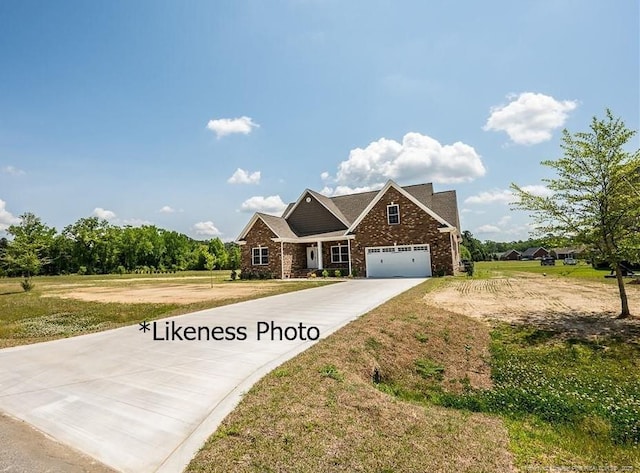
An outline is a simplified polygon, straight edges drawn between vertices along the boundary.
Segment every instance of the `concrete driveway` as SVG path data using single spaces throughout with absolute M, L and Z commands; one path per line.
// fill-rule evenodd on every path
M 322 338 L 394 296 L 420 283 L 423 279 L 393 279 L 389 280 L 357 280 L 250 301 L 158 321 L 145 334 L 138 325 L 84 336 L 33 345 L 0 350 L 0 410 L 30 423 L 50 436 L 79 450 L 122 472 L 180 472 L 222 420 L 238 403 L 242 394 L 267 372 L 311 346 L 315 341 L 300 339 L 300 325 L 303 338 L 316 338 L 315 329 L 304 330 L 315 325 Z M 280 340 L 279 327 L 283 338 L 297 336 L 295 340 Z

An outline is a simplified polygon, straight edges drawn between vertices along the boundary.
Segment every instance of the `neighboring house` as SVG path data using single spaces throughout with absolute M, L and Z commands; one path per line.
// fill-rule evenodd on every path
M 574 248 L 557 248 L 552 250 L 552 254 L 554 254 L 557 259 L 563 260 L 567 258 L 577 258 L 581 251 L 580 249 Z
M 381 190 L 369 192 L 329 197 L 308 189 L 303 192 L 295 203 L 291 203 L 280 217 L 255 213 L 236 241 L 242 248 L 242 270 L 267 273 L 273 277 L 284 278 L 305 276 L 310 272 L 326 269 L 330 271 L 340 270 L 342 275 L 352 274 L 369 277 L 423 277 L 438 274 L 453 274 L 459 263 L 460 224 L 455 190 L 434 193 L 432 183 L 401 187 L 390 179 Z
M 521 258 L 521 253 L 514 249 L 512 249 L 507 251 L 500 254 L 498 259 L 503 260 L 520 260 Z
M 542 247 L 538 247 L 536 248 L 529 248 L 522 253 L 521 258 L 527 260 L 536 259 L 540 259 L 544 257 L 549 256 L 549 251 Z

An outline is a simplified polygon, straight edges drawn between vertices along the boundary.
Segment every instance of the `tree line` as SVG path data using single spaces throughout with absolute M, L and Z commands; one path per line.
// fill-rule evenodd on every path
M 466 259 L 474 261 L 488 261 L 496 259 L 496 255 L 513 249 L 522 253 L 529 248 L 543 247 L 549 250 L 554 247 L 572 246 L 572 242 L 566 239 L 562 240 L 553 237 L 543 238 L 533 238 L 508 242 L 498 242 L 489 240 L 481 241 L 473 236 L 470 231 L 466 230 L 462 232 L 462 242 L 461 253 L 462 259 Z
M 240 265 L 240 247 L 233 243 L 223 243 L 218 237 L 207 241 L 198 241 L 178 232 L 162 229 L 152 225 L 144 225 L 140 227 L 111 225 L 108 221 L 94 217 L 82 218 L 59 233 L 32 213 L 25 213 L 20 218 L 20 222 L 7 228 L 7 232 L 12 238 L 0 238 L 0 275 L 30 277 L 35 275 L 137 273 L 214 269 L 237 269 Z

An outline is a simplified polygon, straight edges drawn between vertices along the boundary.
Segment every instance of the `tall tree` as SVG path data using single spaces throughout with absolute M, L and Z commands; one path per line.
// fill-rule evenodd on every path
M 556 171 L 558 177 L 544 180 L 553 194 L 547 197 L 534 196 L 513 183 L 511 187 L 517 197 L 515 207 L 533 212 L 538 231 L 560 237 L 571 236 L 576 243 L 586 245 L 594 250 L 600 258 L 608 262 L 615 272 L 621 304 L 620 318 L 629 317 L 630 313 L 622 272 L 622 262 L 640 259 L 640 151 L 629 152 L 624 149 L 636 132 L 628 129 L 620 118 L 615 117 L 608 109 L 603 120 L 593 117 L 589 132 L 580 132 L 573 134 L 563 130 L 562 147 L 564 156 L 556 160 L 546 160 L 541 163 Z
M 14 238 L 7 246 L 4 258 L 10 274 L 21 274 L 25 279 L 24 289 L 29 290 L 32 286 L 30 282 L 31 277 L 40 273 L 42 266 L 50 260 L 48 252 L 56 232 L 55 228 L 51 228 L 41 222 L 40 218 L 32 213 L 26 213 L 20 216 L 20 223 L 8 227 L 7 233 Z
M 462 243 L 469 251 L 471 255 L 473 261 L 483 261 L 488 258 L 482 244 L 479 240 L 475 238 L 471 232 L 467 230 L 462 232 Z

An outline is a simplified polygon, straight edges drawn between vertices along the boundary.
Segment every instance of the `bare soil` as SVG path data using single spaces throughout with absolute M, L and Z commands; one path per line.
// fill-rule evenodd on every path
M 640 342 L 640 317 L 629 319 L 617 319 L 620 312 L 620 302 L 617 286 L 586 280 L 556 278 L 539 275 L 525 274 L 516 278 L 504 277 L 485 279 L 454 279 L 438 290 L 426 294 L 425 300 L 429 305 L 446 308 L 451 311 L 490 322 L 505 322 L 513 324 L 526 324 L 563 333 L 567 337 L 591 338 L 611 335 L 622 336 L 630 340 Z M 626 289 L 632 313 L 640 315 L 640 286 L 626 284 Z
M 119 303 L 152 303 L 187 304 L 209 300 L 218 300 L 236 298 L 242 298 L 270 292 L 279 283 L 243 283 L 239 284 L 214 284 L 212 288 L 210 284 L 163 284 L 132 286 L 104 287 L 82 287 L 71 290 L 66 289 L 61 291 L 49 292 L 47 296 L 106 303 L 112 302 Z

